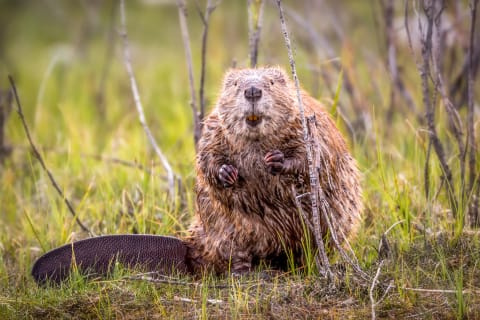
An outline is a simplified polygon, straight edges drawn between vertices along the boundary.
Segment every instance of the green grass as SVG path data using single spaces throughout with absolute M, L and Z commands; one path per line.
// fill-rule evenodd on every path
M 8 27 L 0 38 L 4 54 L 0 56 L 0 86 L 7 88 L 7 72 L 14 76 L 32 136 L 59 185 L 73 204 L 79 218 L 97 234 L 143 233 L 181 236 L 185 234 L 194 209 L 194 146 L 187 74 L 175 7 L 137 4 L 127 8 L 128 29 L 134 69 L 149 126 L 182 182 L 183 189 L 175 205 L 168 202 L 165 175 L 139 123 L 122 59 L 120 38 L 116 38 L 114 51 L 104 87 L 100 87 L 107 45 L 110 3 L 103 3 L 93 15 L 88 16 L 86 7 L 74 3 L 57 5 L 57 10 L 34 3 L 7 4 L 0 1 L 0 16 Z M 382 234 L 396 222 L 403 220 L 387 234 L 392 254 L 382 269 L 374 297 L 379 300 L 391 279 L 395 285 L 377 307 L 377 317 L 452 318 L 476 318 L 480 313 L 480 269 L 480 240 L 477 232 L 463 227 L 461 218 L 452 218 L 444 189 L 440 189 L 441 169 L 433 153 L 430 160 L 430 195 L 424 195 L 424 168 L 428 139 L 425 128 L 399 104 L 391 122 L 387 122 L 390 80 L 379 51 L 373 25 L 362 21 L 371 21 L 370 5 L 348 4 L 344 12 L 352 18 L 344 26 L 347 32 L 342 40 L 329 35 L 344 66 L 342 73 L 350 77 L 371 125 L 363 129 L 354 122 L 356 105 L 352 104 L 344 82 L 330 63 L 315 61 L 330 76 L 330 83 L 320 79 L 319 97 L 336 116 L 362 171 L 365 208 L 361 229 L 351 244 L 362 267 L 371 275 L 375 274 L 378 264 L 377 248 Z M 71 241 L 88 237 L 78 227 L 37 161 L 32 155 L 18 116 L 12 112 L 5 128 L 7 143 L 13 147 L 13 152 L 0 167 L 0 318 L 17 319 L 77 318 L 81 319 L 196 318 L 366 318 L 370 317 L 369 285 L 361 282 L 351 269 L 336 258 L 333 270 L 346 275 L 333 284 L 317 276 L 312 255 L 306 268 L 285 273 L 260 271 L 243 278 L 206 276 L 199 280 L 181 277 L 158 283 L 130 279 L 131 271 L 119 270 L 109 279 L 87 281 L 77 274 L 60 287 L 39 288 L 29 275 L 33 261 L 47 251 Z M 242 3 L 224 1 L 212 16 L 208 52 L 206 94 L 210 106 L 215 102 L 223 73 L 235 60 L 240 67 L 248 65 L 248 50 L 246 8 Z M 275 8 L 267 4 L 259 60 L 261 64 L 277 64 L 289 68 Z M 296 47 L 299 76 L 304 88 L 313 92 L 316 84 L 307 66 L 312 63 L 302 44 L 302 32 L 289 20 Z M 419 77 L 413 60 L 404 47 L 401 56 L 408 87 L 422 111 Z M 199 73 L 201 24 L 192 6 L 189 19 L 195 65 L 195 75 Z M 454 146 L 449 146 L 449 162 L 453 168 L 457 193 L 460 189 Z M 442 107 L 438 113 L 438 129 L 443 139 L 449 138 L 444 112 Z M 117 163 L 111 159 L 122 159 L 148 168 L 151 172 Z M 338 111 L 350 121 L 355 133 L 354 138 Z M 441 292 L 413 291 L 407 288 L 452 290 Z M 460 216 L 465 213 L 467 199 L 460 201 Z M 103 96 L 103 104 L 98 103 L 99 88 Z

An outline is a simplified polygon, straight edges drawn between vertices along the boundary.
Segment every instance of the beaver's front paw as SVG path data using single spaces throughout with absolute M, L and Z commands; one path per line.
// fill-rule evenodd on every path
M 238 171 L 234 166 L 225 164 L 220 167 L 218 175 L 218 178 L 225 188 L 229 188 L 230 187 L 237 181 L 238 175 Z
M 270 174 L 275 175 L 279 174 L 283 171 L 284 167 L 284 162 L 285 160 L 283 152 L 282 152 L 278 150 L 273 150 L 275 151 L 268 152 L 264 158 L 264 161 L 266 165 L 267 169 Z

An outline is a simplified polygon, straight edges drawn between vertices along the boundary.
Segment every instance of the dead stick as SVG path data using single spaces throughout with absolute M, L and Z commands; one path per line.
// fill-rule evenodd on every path
M 129 78 L 135 105 L 139 116 L 139 120 L 144 130 L 149 141 L 160 160 L 167 174 L 169 193 L 172 200 L 175 198 L 175 175 L 167 159 L 156 142 L 146 122 L 146 121 L 137 85 L 131 64 L 131 60 L 126 28 L 125 1 L 121 0 L 120 4 L 121 22 L 121 35 L 123 39 L 124 62 Z
M 308 126 L 306 118 L 300 90 L 300 86 L 295 66 L 295 61 L 293 55 L 291 44 L 286 24 L 281 0 L 277 0 L 277 4 L 279 11 L 282 31 L 287 49 L 292 73 L 294 80 L 297 93 L 298 107 L 300 112 L 303 129 L 303 136 L 306 147 L 311 189 L 312 215 L 313 224 L 315 228 L 313 231 L 318 249 L 319 249 L 320 261 L 316 260 L 319 271 L 324 270 L 325 275 L 330 279 L 333 279 L 333 274 L 330 268 L 330 264 L 326 254 L 320 222 L 320 217 L 317 199 L 318 180 L 318 176 L 315 170 L 313 159 L 313 145 L 309 138 Z
M 365 280 L 369 280 L 368 276 L 360 267 L 354 254 L 353 255 L 353 259 L 346 253 L 339 240 L 338 241 L 337 231 L 333 224 L 334 219 L 332 211 L 338 210 L 336 208 L 331 206 L 328 201 L 322 186 L 319 184 L 317 185 L 318 199 L 320 206 L 320 212 L 322 215 L 323 220 L 327 225 L 331 238 L 335 247 L 344 261 L 350 265 L 351 265 L 355 272 Z M 319 136 L 316 125 L 314 116 L 306 118 L 310 136 L 310 140 L 312 143 L 314 151 L 319 149 L 317 136 Z M 316 172 L 326 172 L 328 180 L 331 180 L 330 173 L 327 163 L 323 158 L 322 161 L 315 161 L 314 165 L 317 169 Z M 339 235 L 346 241 L 347 240 L 344 234 Z M 341 228 L 337 230 L 341 233 Z
M 458 290 L 450 289 L 429 289 L 421 288 L 403 287 L 399 286 L 401 287 L 396 287 L 402 290 L 417 292 L 432 293 L 443 293 L 454 294 L 458 294 L 459 292 Z M 466 289 L 461 291 L 462 294 L 467 294 L 478 295 L 480 294 L 480 290 L 472 290 Z
M 422 85 L 422 91 L 423 101 L 426 111 L 427 124 L 429 131 L 429 136 L 434 150 L 436 154 L 446 178 L 446 188 L 447 194 L 454 217 L 457 215 L 458 205 L 455 195 L 452 172 L 447 162 L 443 145 L 438 135 L 435 124 L 435 105 L 432 101 L 429 86 L 429 78 L 431 74 L 430 65 L 430 61 L 432 52 L 432 37 L 434 20 L 436 15 L 440 13 L 443 8 L 436 14 L 433 2 L 429 6 L 425 6 L 424 10 L 427 20 L 427 33 L 421 38 L 422 46 L 422 64 L 418 67 Z
M 475 134 L 474 119 L 475 115 L 474 108 L 474 80 L 475 82 L 474 73 L 474 54 L 473 54 L 475 42 L 475 29 L 478 0 L 470 1 L 471 24 L 468 57 L 469 68 L 468 66 L 467 99 L 468 112 L 467 129 L 467 145 L 465 149 L 469 149 L 469 184 L 468 191 L 472 196 L 472 202 L 469 207 L 470 227 L 476 227 L 480 226 L 480 220 L 478 204 L 479 186 L 480 182 L 475 183 L 475 179 L 478 179 L 476 172 L 476 158 L 477 148 L 475 140 Z M 477 185 L 477 189 L 475 193 L 475 185 Z
M 381 269 L 384 263 L 384 260 L 382 260 L 379 265 L 377 269 L 376 273 L 373 279 L 371 286 L 369 290 L 369 296 L 371 304 L 371 319 L 374 320 L 376 319 L 375 307 L 376 307 L 378 303 L 376 302 L 375 301 L 373 294 L 374 289 L 378 280 L 378 278 L 380 274 Z
M 47 174 L 53 186 L 61 197 L 75 220 L 82 230 L 90 234 L 91 237 L 95 235 L 81 222 L 71 204 L 57 183 L 53 176 L 51 172 L 47 167 L 41 155 L 32 140 L 28 126 L 25 119 L 20 101 L 16 87 L 13 77 L 10 74 L 8 77 L 11 85 L 17 106 L 17 112 L 20 118 L 29 142 L 33 152 L 34 157 L 39 161 L 42 167 Z
M 250 67 L 254 69 L 257 65 L 258 57 L 258 50 L 260 39 L 261 30 L 262 28 L 263 16 L 264 0 L 249 0 L 247 5 L 248 7 L 249 32 L 250 61 Z M 259 3 L 258 7 L 256 19 L 254 19 L 254 13 L 253 9 L 254 5 L 254 2 Z
M 208 0 L 204 14 L 202 14 L 198 6 L 197 7 L 202 20 L 204 26 L 202 36 L 201 61 L 200 85 L 199 90 L 199 95 L 200 107 L 199 114 L 200 136 L 203 126 L 202 121 L 205 115 L 206 102 L 204 93 L 206 74 L 206 59 L 208 39 L 209 27 L 210 16 L 216 8 L 218 4 L 218 2 L 213 5 L 212 0 Z
M 419 123 L 423 123 L 423 119 L 418 112 L 412 97 L 406 88 L 403 80 L 401 77 L 399 67 L 398 69 L 397 54 L 395 44 L 395 32 L 393 24 L 394 10 L 394 0 L 388 0 L 383 9 L 383 13 L 385 22 L 386 35 L 387 57 L 387 66 L 391 79 L 392 84 L 391 87 L 391 97 L 389 109 L 390 116 L 392 115 L 395 103 L 395 90 L 399 92 L 409 108 L 416 116 Z M 383 6 L 383 1 L 380 2 Z
M 311 231 L 315 230 L 315 229 L 307 215 L 304 211 L 301 204 L 300 198 L 301 198 L 306 195 L 310 195 L 309 193 L 307 194 L 297 195 L 297 193 L 295 189 L 295 185 L 293 183 L 291 186 L 291 190 L 294 197 L 295 202 L 297 209 L 301 215 L 303 219 L 303 221 Z
M 201 121 L 197 106 L 193 70 L 193 65 L 189 34 L 186 19 L 186 5 L 184 0 L 177 0 L 178 11 L 179 15 L 179 19 L 183 42 L 185 50 L 185 56 L 188 70 L 189 82 L 190 93 L 191 99 L 190 103 L 192 111 L 194 122 L 194 139 L 195 147 L 197 150 L 197 145 L 201 135 Z
M 436 54 L 432 54 L 433 75 L 432 75 L 435 91 L 439 93 L 448 116 L 449 127 L 457 143 L 460 157 L 459 156 L 460 170 L 460 179 L 462 194 L 465 186 L 465 164 L 466 148 L 464 145 L 463 136 L 464 134 L 462 128 L 464 127 L 459 114 L 455 107 L 447 95 L 447 89 L 443 79 L 441 62 L 442 58 L 440 57 L 442 50 L 437 50 Z M 444 38 L 444 35 L 440 34 L 442 29 L 441 22 L 441 12 L 445 9 L 442 7 L 434 20 L 435 33 L 439 39 Z M 435 101 L 432 105 L 436 105 Z M 444 6 L 443 1 L 441 6 Z

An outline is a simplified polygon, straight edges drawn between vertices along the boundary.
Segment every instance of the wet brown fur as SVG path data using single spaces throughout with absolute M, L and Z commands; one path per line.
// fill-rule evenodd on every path
M 283 256 L 286 248 L 292 251 L 296 258 L 300 257 L 306 230 L 296 207 L 292 191 L 292 184 L 300 195 L 309 191 L 309 179 L 302 125 L 299 112 L 294 84 L 281 68 L 233 69 L 227 73 L 216 106 L 204 122 L 203 134 L 199 142 L 196 164 L 197 177 L 196 190 L 196 215 L 186 242 L 190 249 L 187 260 L 195 271 L 206 269 L 221 273 L 229 271 L 241 273 L 251 270 L 259 260 L 274 261 Z M 303 91 L 302 96 L 306 116 L 315 115 L 317 127 L 318 155 L 323 165 L 319 181 L 325 192 L 337 233 L 341 241 L 354 234 L 360 221 L 362 207 L 358 168 L 348 151 L 343 137 L 322 105 Z M 279 150 L 284 154 L 283 171 L 275 176 L 269 170 L 264 156 L 275 150 Z M 238 170 L 238 177 L 231 187 L 227 187 L 219 180 L 219 170 L 223 164 L 231 165 Z M 254 105 L 245 100 L 244 91 L 252 86 L 262 89 L 262 98 Z M 248 126 L 244 120 L 252 112 L 262 118 L 261 123 L 254 127 Z M 310 197 L 302 197 L 303 212 L 311 212 Z

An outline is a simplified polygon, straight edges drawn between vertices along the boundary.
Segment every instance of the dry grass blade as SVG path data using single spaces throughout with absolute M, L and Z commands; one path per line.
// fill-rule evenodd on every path
M 175 197 L 175 175 L 167 159 L 156 142 L 147 124 L 137 85 L 131 64 L 130 50 L 127 36 L 125 6 L 125 0 L 120 0 L 121 26 L 121 35 L 123 39 L 123 44 L 124 62 L 130 81 L 131 88 L 136 108 L 139 116 L 139 120 L 144 130 L 149 141 L 160 160 L 167 174 L 169 194 L 172 201 Z
M 61 197 L 75 220 L 82 230 L 88 233 L 92 236 L 94 236 L 90 229 L 83 224 L 78 217 L 70 202 L 65 195 L 57 183 L 53 175 L 47 167 L 40 153 L 33 142 L 27 123 L 26 123 L 19 97 L 13 77 L 10 74 L 8 77 L 11 85 L 14 96 L 17 106 L 17 112 L 20 118 L 29 142 L 33 152 L 34 157 L 38 160 L 41 165 L 43 169 L 47 174 L 53 186 L 58 193 Z

